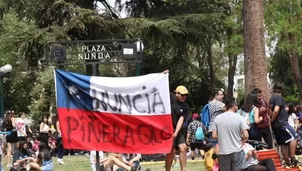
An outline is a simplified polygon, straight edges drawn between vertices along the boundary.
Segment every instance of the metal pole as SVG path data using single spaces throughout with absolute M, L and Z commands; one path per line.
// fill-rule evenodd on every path
M 0 109 L 1 113 L 0 113 L 2 121 L 4 117 L 4 104 L 3 89 L 3 78 L 0 74 L 0 95 L 1 105 Z
M 138 76 L 140 75 L 140 63 L 138 63 L 140 62 L 136 63 L 135 68 L 136 73 L 135 71 L 137 77 Z
M 100 165 L 99 161 L 100 161 L 99 151 L 97 149 L 96 152 L 96 162 L 95 163 L 96 167 L 96 171 L 100 171 Z M 97 69 L 96 64 L 92 64 L 92 74 L 93 76 L 97 76 L 97 72 L 98 68 Z

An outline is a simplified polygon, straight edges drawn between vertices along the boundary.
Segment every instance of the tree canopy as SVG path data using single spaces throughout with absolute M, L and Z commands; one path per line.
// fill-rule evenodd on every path
M 5 89 L 5 109 L 27 112 L 36 118 L 49 112 L 50 108 L 55 106 L 55 102 L 52 67 L 42 61 L 47 55 L 46 46 L 47 42 L 58 41 L 112 39 L 125 39 L 140 38 L 144 44 L 143 60 L 140 66 L 141 74 L 146 74 L 154 72 L 161 72 L 166 69 L 170 70 L 171 92 L 179 83 L 187 86 L 190 92 L 189 104 L 192 112 L 200 112 L 201 107 L 208 102 L 211 89 L 218 87 L 229 88 L 228 93 L 232 97 L 233 85 L 233 77 L 236 71 L 237 57 L 243 53 L 242 2 L 237 0 L 225 0 L 221 1 L 205 0 L 129 0 L 124 3 L 120 0 L 115 0 L 115 6 L 111 6 L 104 0 L 60 0 L 36 1 L 0 0 L 1 17 L 0 38 L 0 64 L 4 65 L 9 62 L 13 67 L 13 72 L 5 77 L 4 81 Z M 284 6 L 285 1 L 279 2 L 265 3 L 265 12 L 277 16 L 276 20 L 266 15 L 266 30 L 271 37 L 278 39 L 278 49 L 286 56 L 286 49 L 291 47 L 282 37 L 287 29 L 296 37 L 295 47 L 300 55 L 299 37 L 300 33 L 296 33 L 300 25 L 298 21 L 300 9 L 295 6 L 292 14 L 295 18 L 294 23 L 289 23 L 287 11 Z M 129 76 L 135 74 L 135 66 L 131 64 L 101 64 L 99 70 L 101 75 L 110 76 Z M 289 75 L 288 79 L 294 78 L 290 70 L 290 65 L 280 67 L 279 64 L 285 59 L 272 56 L 271 61 L 272 78 L 277 80 L 284 70 Z M 84 73 L 89 72 L 82 66 L 66 66 L 66 70 Z M 125 18 L 120 18 L 119 12 L 125 9 L 129 15 Z M 290 93 L 295 93 L 297 89 L 293 86 L 288 87 Z M 101 11 L 97 4 L 102 4 L 106 10 Z M 294 30 L 289 28 L 290 24 L 295 26 Z M 286 84 L 292 85 L 294 79 Z

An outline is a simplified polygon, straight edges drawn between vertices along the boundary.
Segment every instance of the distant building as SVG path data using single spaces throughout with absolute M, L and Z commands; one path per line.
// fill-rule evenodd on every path
M 234 78 L 234 84 L 233 88 L 236 90 L 244 90 L 245 84 L 245 76 L 243 75 L 235 75 Z M 268 86 L 269 90 L 270 90 L 272 86 L 272 81 L 269 77 L 269 74 L 267 74 L 268 85 L 269 87 Z M 228 86 L 228 79 L 227 76 L 224 80 L 225 85 Z

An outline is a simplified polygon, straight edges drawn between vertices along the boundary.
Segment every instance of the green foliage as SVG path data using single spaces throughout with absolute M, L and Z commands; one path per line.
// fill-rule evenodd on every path
M 290 95 L 285 97 L 285 99 L 286 103 L 299 104 L 299 99 L 297 94 L 293 94 L 295 95 Z
M 55 95 L 54 76 L 53 69 L 54 68 L 50 67 L 41 72 L 40 71 L 37 75 L 37 79 L 31 91 L 32 101 L 28 109 L 32 112 L 31 113 L 32 118 L 36 121 L 41 119 L 41 115 L 44 115 L 49 114 L 49 111 L 51 105 L 52 107 L 56 106 L 55 101 Z
M 302 63 L 301 57 L 302 49 L 301 47 L 302 43 L 302 35 L 301 31 L 302 27 L 301 17 L 302 13 L 302 9 L 301 5 L 299 1 L 285 0 L 281 1 L 267 1 L 265 5 L 266 9 L 265 17 L 265 21 L 269 38 L 268 43 L 273 43 L 277 40 L 277 44 L 276 53 L 272 54 L 270 72 L 271 70 L 271 77 L 274 81 L 279 82 L 281 81 L 285 84 L 287 97 L 288 101 L 294 102 L 298 98 L 299 94 L 297 94 L 297 87 L 294 86 L 298 84 L 297 83 L 294 77 L 293 72 L 291 65 L 289 61 L 289 54 L 290 50 L 294 49 L 297 53 L 300 67 Z M 289 35 L 293 35 L 294 39 L 290 40 Z
M 154 72 L 161 72 L 166 69 L 170 70 L 171 91 L 179 84 L 187 85 L 191 93 L 189 101 L 193 111 L 199 111 L 201 106 L 207 103 L 211 87 L 210 82 L 209 64 L 207 60 L 209 49 L 213 55 L 213 64 L 218 78 L 224 77 L 226 72 L 227 55 L 224 51 L 231 54 L 238 54 L 242 52 L 242 39 L 239 35 L 241 25 L 235 22 L 236 16 L 239 9 L 238 3 L 235 7 L 230 7 L 230 1 L 195 0 L 183 1 L 158 0 L 127 1 L 126 8 L 131 14 L 129 18 L 115 20 L 112 11 L 107 7 L 108 12 L 101 14 L 96 10 L 95 1 L 63 0 L 36 1 L 32 0 L 23 1 L 13 0 L 0 0 L 0 5 L 3 9 L 4 14 L 0 29 L 0 64 L 11 63 L 15 71 L 5 80 L 5 106 L 16 109 L 29 112 L 35 120 L 49 111 L 50 106 L 55 106 L 53 75 L 52 67 L 38 65 L 39 61 L 47 56 L 45 48 L 46 42 L 65 40 L 83 40 L 125 38 L 142 38 L 145 46 L 143 61 L 141 65 L 142 74 Z M 99 66 L 101 74 L 107 76 L 125 76 L 134 75 L 134 65 L 122 64 L 105 64 Z M 70 66 L 64 68 L 65 70 L 82 73 L 86 71 L 84 66 Z M 229 28 L 235 30 L 234 34 L 227 33 Z M 219 80 L 216 86 L 224 87 Z M 235 8 L 236 12 L 230 13 Z

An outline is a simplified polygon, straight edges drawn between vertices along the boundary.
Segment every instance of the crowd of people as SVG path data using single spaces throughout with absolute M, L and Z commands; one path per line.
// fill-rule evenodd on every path
M 169 154 L 166 154 L 165 163 L 166 171 L 170 171 L 171 169 L 176 152 L 179 152 L 179 160 L 182 171 L 186 170 L 187 150 L 190 146 L 191 151 L 190 156 L 193 159 L 196 154 L 196 149 L 201 150 L 201 155 L 212 150 L 211 155 L 212 165 L 208 170 L 232 171 L 251 170 L 262 170 L 275 171 L 276 169 L 272 159 L 258 160 L 255 151 L 259 150 L 247 143 L 247 140 L 265 141 L 268 149 L 276 148 L 280 149 L 280 153 L 283 160 L 284 167 L 289 168 L 298 168 L 299 162 L 295 157 L 296 151 L 299 147 L 300 135 L 300 122 L 302 118 L 300 107 L 293 104 L 286 104 L 282 95 L 283 88 L 282 84 L 275 84 L 273 88 L 273 93 L 267 102 L 262 97 L 262 91 L 258 88 L 254 89 L 238 104 L 235 98 L 232 97 L 224 99 L 224 90 L 219 88 L 214 89 L 210 100 L 206 107 L 207 113 L 204 109 L 201 114 L 194 113 L 190 118 L 189 108 L 185 101 L 189 95 L 188 90 L 183 86 L 178 86 L 173 94 L 171 94 L 171 103 L 174 132 L 172 136 L 174 140 L 173 148 Z M 201 127 L 205 138 L 197 139 L 197 133 Z M 208 115 L 209 119 L 204 121 L 204 115 Z
M 1 145 L 0 151 L 1 159 L 2 164 L 2 155 L 7 159 L 7 167 L 12 171 L 26 170 L 30 170 L 53 171 L 53 166 L 52 157 L 56 155 L 58 156 L 57 162 L 60 164 L 64 164 L 63 157 L 65 152 L 63 148 L 59 121 L 55 117 L 52 125 L 51 118 L 47 116 L 43 116 L 39 127 L 36 131 L 31 123 L 31 121 L 27 118 L 25 113 L 21 112 L 18 114 L 11 110 L 10 111 L 6 111 L 4 120 L 2 121 L 1 128 L 1 137 L 0 141 Z M 0 170 L 4 170 L 4 167 L 1 165 Z
M 194 159 L 200 153 L 203 158 L 206 158 L 207 154 L 211 154 L 212 165 L 208 167 L 206 161 L 205 164 L 207 170 L 233 171 L 250 170 L 262 170 L 275 171 L 276 169 L 271 159 L 262 160 L 258 160 L 254 147 L 248 144 L 247 140 L 265 141 L 269 149 L 275 148 L 275 144 L 280 148 L 285 167 L 297 167 L 299 161 L 295 158 L 296 150 L 299 146 L 300 136 L 300 122 L 302 118 L 300 107 L 292 104 L 286 104 L 282 95 L 283 88 L 281 84 L 275 84 L 273 88 L 273 93 L 269 101 L 265 101 L 262 97 L 262 93 L 260 89 L 256 88 L 251 92 L 238 104 L 235 98 L 228 98 L 224 99 L 224 93 L 223 89 L 217 88 L 212 91 L 212 97 L 209 102 L 200 114 L 194 113 L 191 116 L 189 107 L 185 101 L 189 95 L 188 90 L 183 86 L 178 86 L 171 95 L 171 111 L 174 131 L 171 138 L 173 138 L 173 146 L 168 154 L 165 154 L 165 170 L 170 171 L 172 166 L 177 166 L 179 161 L 181 170 L 185 171 L 188 156 Z M 24 112 L 22 112 L 17 116 L 14 111 L 7 111 L 1 127 L 3 132 L 0 138 L 0 156 L 5 156 L 7 159 L 7 167 L 13 171 L 17 171 L 23 169 L 29 170 L 31 169 L 49 171 L 53 170 L 53 162 L 52 157 L 56 155 L 58 164 L 64 164 L 63 157 L 66 151 L 63 147 L 59 121 L 56 117 L 50 121 L 49 117 L 45 116 L 42 119 L 36 135 L 32 128 Z M 142 154 L 131 154 L 109 153 L 105 156 L 100 150 L 100 164 L 101 170 L 124 171 L 122 170 L 133 171 L 140 170 L 140 161 L 142 158 Z M 92 170 L 96 171 L 96 151 L 89 151 Z M 208 120 L 204 119 L 208 114 Z

